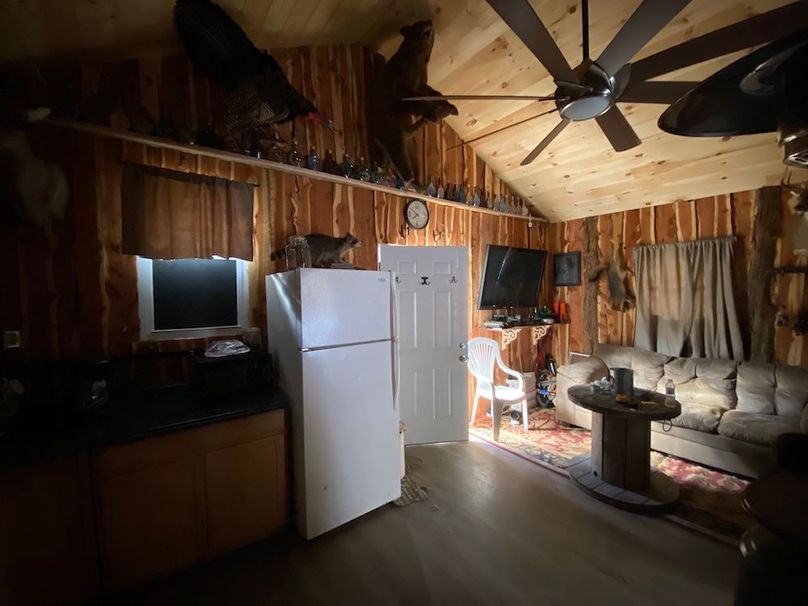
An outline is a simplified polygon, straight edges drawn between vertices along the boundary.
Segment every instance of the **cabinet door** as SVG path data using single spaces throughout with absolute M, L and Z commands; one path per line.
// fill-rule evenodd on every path
M 118 475 L 98 478 L 96 489 L 104 585 L 112 589 L 120 589 L 188 565 L 202 558 L 205 551 L 204 522 L 204 486 L 202 457 L 185 458 Z
M 89 480 L 89 463 L 86 453 L 71 457 L 20 467 L 0 476 L 0 604 L 18 605 L 41 604 L 74 604 L 83 602 L 97 592 L 99 583 Z
M 287 522 L 286 463 L 284 436 L 281 434 L 207 453 L 205 457 L 205 469 L 208 548 L 212 556 L 256 541 L 266 537 L 283 526 Z

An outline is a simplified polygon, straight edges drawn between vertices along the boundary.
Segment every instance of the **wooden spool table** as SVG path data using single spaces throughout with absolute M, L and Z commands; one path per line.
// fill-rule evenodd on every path
M 678 499 L 679 491 L 677 485 L 662 473 L 650 468 L 650 421 L 674 418 L 681 413 L 680 403 L 662 394 L 643 390 L 635 390 L 635 399 L 640 401 L 637 409 L 616 401 L 612 394 L 595 391 L 588 385 L 577 385 L 568 390 L 568 398 L 577 405 L 592 411 L 591 455 L 576 458 L 567 469 L 570 476 L 584 491 L 598 499 L 618 507 L 641 513 L 651 513 L 669 505 Z

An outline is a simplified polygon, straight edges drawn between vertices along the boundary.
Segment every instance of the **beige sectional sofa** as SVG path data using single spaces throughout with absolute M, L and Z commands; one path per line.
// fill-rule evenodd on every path
M 653 449 L 710 466 L 747 476 L 756 477 L 772 464 L 771 446 L 776 438 L 783 433 L 808 432 L 808 368 L 701 358 L 678 358 L 634 348 L 601 344 L 595 347 L 594 355 L 558 369 L 556 405 L 558 420 L 572 425 L 591 428 L 591 413 L 571 403 L 567 396 L 567 388 L 577 384 L 588 383 L 606 375 L 610 367 L 633 368 L 635 387 L 663 392 L 669 378 L 676 384 L 676 397 L 682 405 L 682 414 L 670 423 L 652 423 L 651 445 Z

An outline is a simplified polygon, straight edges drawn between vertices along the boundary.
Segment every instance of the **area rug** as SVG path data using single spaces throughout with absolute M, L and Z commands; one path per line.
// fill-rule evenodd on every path
M 424 487 L 420 487 L 410 475 L 406 474 L 401 480 L 401 496 L 392 502 L 396 507 L 404 507 L 417 502 L 421 502 L 428 499 L 428 493 Z
M 729 543 L 737 544 L 745 530 L 753 525 L 753 520 L 742 510 L 742 494 L 749 481 L 725 472 L 711 469 L 673 456 L 651 451 L 651 465 L 676 482 L 680 490 L 680 497 L 665 518 Z M 480 439 L 561 474 L 574 458 L 590 453 L 590 432 L 584 429 L 561 426 L 556 420 L 555 408 L 534 410 L 529 417 L 529 430 L 525 431 L 521 425 L 512 425 L 507 418 L 502 422 L 499 442 L 493 442 L 491 420 L 487 417 L 479 419 L 470 432 Z

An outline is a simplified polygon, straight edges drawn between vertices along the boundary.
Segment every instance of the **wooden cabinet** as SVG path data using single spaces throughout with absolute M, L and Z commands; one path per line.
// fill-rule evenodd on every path
M 266 537 L 283 526 L 287 520 L 286 464 L 283 411 L 279 410 L 101 450 L 93 456 L 93 465 L 103 581 L 106 587 L 115 590 L 131 586 Z
M 114 589 L 129 586 L 200 560 L 206 552 L 204 529 L 200 523 L 204 514 L 204 491 L 201 457 L 188 457 L 111 477 L 103 478 L 96 487 L 96 492 L 104 584 Z
M 225 448 L 205 455 L 205 475 L 208 548 L 211 554 L 223 553 L 266 537 L 282 527 L 287 519 L 285 443 L 282 436 L 276 435 L 252 442 Z
M 17 468 L 0 475 L 0 604 L 20 606 L 39 604 L 75 604 L 84 602 L 98 591 L 99 581 L 92 509 L 88 456 L 87 452 L 67 457 Z

